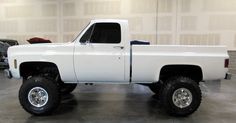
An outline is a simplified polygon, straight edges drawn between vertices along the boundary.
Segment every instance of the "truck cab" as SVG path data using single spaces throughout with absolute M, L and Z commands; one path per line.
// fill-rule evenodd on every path
M 130 51 L 128 22 L 125 20 L 93 20 L 78 37 L 75 41 L 74 59 L 75 71 L 78 81 L 85 82 L 114 82 L 129 83 L 130 61 Z

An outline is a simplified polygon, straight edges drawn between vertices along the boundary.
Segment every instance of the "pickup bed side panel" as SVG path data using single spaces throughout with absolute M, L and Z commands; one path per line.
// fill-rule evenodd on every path
M 153 45 L 146 46 L 144 45 L 141 45 L 137 46 L 133 46 L 132 49 L 132 55 L 133 59 L 132 64 L 132 81 L 134 82 L 138 82 L 147 83 L 154 82 L 159 80 L 159 74 L 162 67 L 166 65 L 195 65 L 201 67 L 203 75 L 203 80 L 220 79 L 224 78 L 227 71 L 227 70 L 224 66 L 224 60 L 229 57 L 228 56 L 227 52 L 225 47 L 219 46 L 215 47 L 207 46 L 171 46 L 159 45 L 161 46 Z

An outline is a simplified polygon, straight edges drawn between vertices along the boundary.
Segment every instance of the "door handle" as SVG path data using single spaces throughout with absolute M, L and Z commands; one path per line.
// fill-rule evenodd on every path
M 125 49 L 124 48 L 123 46 L 115 46 L 113 48 Z

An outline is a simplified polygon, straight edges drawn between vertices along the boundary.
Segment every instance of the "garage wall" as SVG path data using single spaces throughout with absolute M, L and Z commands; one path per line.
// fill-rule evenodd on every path
M 227 45 L 229 50 L 236 50 L 236 0 L 152 0 L 1 0 L 0 7 L 0 38 L 11 38 L 19 40 L 21 44 L 27 43 L 24 41 L 34 36 L 38 36 L 50 39 L 54 42 L 64 42 L 71 41 L 79 32 L 91 19 L 104 18 L 113 18 L 128 19 L 130 24 L 131 34 L 132 39 L 137 39 L 148 40 L 155 44 L 178 44 L 185 45 L 183 44 L 206 45 Z
M 229 66 L 229 72 L 235 74 L 236 76 L 236 51 L 228 51 L 230 57 Z
M 226 45 L 230 51 L 229 52 L 231 59 L 230 66 L 230 70 L 236 73 L 235 59 L 236 53 L 236 0 L 156 0 L 1 0 L 0 7 L 0 38 L 9 38 L 18 40 L 20 44 L 25 44 L 27 39 L 36 36 L 47 38 L 55 42 L 67 42 L 73 40 L 78 34 L 88 23 L 91 19 L 112 18 L 125 19 L 129 20 L 131 35 L 132 39 L 148 40 L 153 44 L 165 44 L 169 45 L 173 44 L 188 45 Z
M 48 38 L 54 42 L 65 42 L 73 40 L 76 36 L 88 23 L 91 19 L 108 18 L 113 18 L 128 19 L 130 23 L 130 27 L 133 39 L 142 39 L 149 40 L 153 43 L 157 42 L 156 41 L 156 17 L 157 1 L 155 0 L 91 0 L 25 0 L 2 0 L 0 6 L 0 37 L 7 38 L 11 38 L 19 40 L 21 44 L 27 43 L 24 41 L 33 36 L 38 36 Z M 164 40 L 169 38 L 164 34 Z M 163 39 L 162 34 L 159 39 Z M 170 41 L 169 39 L 168 41 L 164 41 L 164 43 Z

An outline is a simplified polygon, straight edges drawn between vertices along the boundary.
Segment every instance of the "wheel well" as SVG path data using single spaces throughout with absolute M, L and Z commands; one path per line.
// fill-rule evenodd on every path
M 202 81 L 203 77 L 202 71 L 201 67 L 200 67 L 196 65 L 167 65 L 163 67 L 162 66 L 160 73 L 159 80 L 165 81 L 167 79 L 171 76 L 181 75 L 186 76 L 191 78 L 197 82 L 198 82 Z
M 19 69 L 20 67 L 20 76 L 24 77 L 23 78 L 23 79 L 27 79 L 30 76 L 38 75 L 47 73 L 48 74 L 52 74 L 49 76 L 54 76 L 52 77 L 59 75 L 59 71 L 56 65 L 56 64 L 49 62 L 23 62 L 25 63 L 21 63 Z

